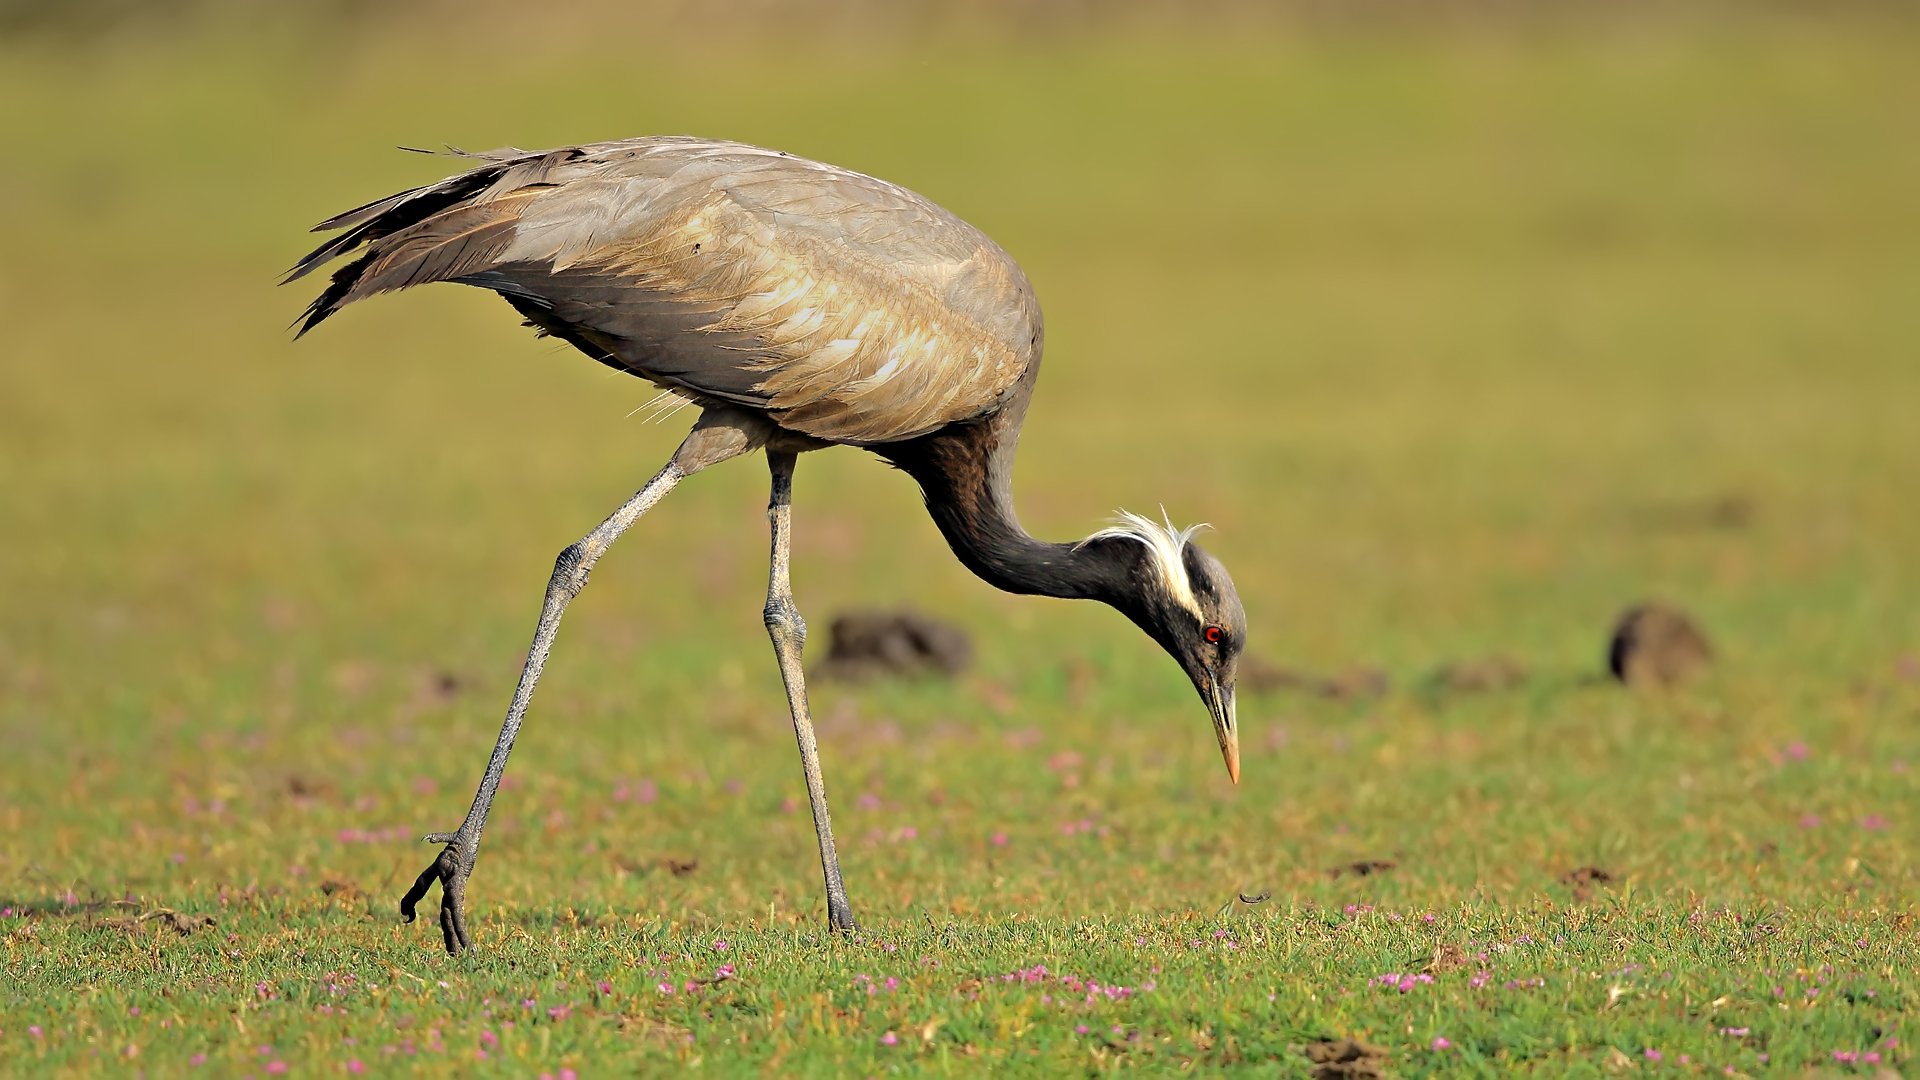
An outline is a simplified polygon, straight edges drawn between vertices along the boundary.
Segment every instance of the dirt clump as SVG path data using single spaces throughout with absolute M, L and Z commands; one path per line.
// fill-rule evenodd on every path
M 1361 860 L 1331 868 L 1327 871 L 1331 878 L 1337 879 L 1346 874 L 1363 877 L 1391 870 L 1397 868 L 1397 862 L 1390 860 Z
M 829 680 L 860 681 L 883 676 L 955 675 L 963 671 L 973 656 L 970 636 L 958 627 L 910 609 L 895 611 L 855 611 L 836 614 L 829 626 L 829 653 L 815 674 Z
M 187 914 L 163 908 L 130 917 L 102 920 L 98 925 L 131 932 L 148 925 L 170 929 L 184 938 L 207 926 L 216 925 L 212 916 Z
M 1757 501 L 1746 493 L 1731 492 L 1700 499 L 1652 504 L 1642 509 L 1639 516 L 1643 524 L 1658 529 L 1672 530 L 1737 531 L 1746 529 L 1754 524 L 1758 514 Z
M 1493 655 L 1446 665 L 1435 672 L 1429 681 L 1434 690 L 1449 694 L 1497 693 L 1515 688 L 1527 682 L 1529 674 L 1524 665 L 1505 655 Z
M 680 1049 L 693 1037 L 689 1029 L 670 1023 L 643 1016 L 621 1016 L 617 1029 L 622 1035 L 644 1042 L 667 1048 Z
M 152 913 L 150 917 L 158 920 L 156 924 L 172 930 L 184 937 L 215 923 L 213 916 L 185 914 L 169 910 Z
M 1308 1043 L 1303 1051 L 1312 1064 L 1311 1075 L 1317 1080 L 1343 1080 L 1347 1078 L 1384 1078 L 1387 1053 L 1385 1048 L 1351 1039 L 1339 1039 Z
M 1256 693 L 1294 692 L 1340 701 L 1380 697 L 1390 689 L 1390 681 L 1386 673 L 1378 669 L 1362 667 L 1351 668 L 1333 675 L 1320 675 L 1279 666 L 1256 656 L 1243 656 L 1238 664 L 1237 687 Z
M 1712 662 L 1712 650 L 1705 636 L 1692 619 L 1678 609 L 1659 603 L 1642 603 L 1627 610 L 1617 622 L 1611 637 L 1608 654 L 1609 670 L 1618 681 L 1633 687 L 1661 688 L 1675 686 L 1707 667 Z
M 296 774 L 288 777 L 285 786 L 287 793 L 295 799 L 321 799 L 330 798 L 337 793 L 337 788 L 330 780 Z
M 1460 969 L 1469 966 L 1469 957 L 1458 944 L 1445 943 L 1436 946 L 1431 959 L 1425 968 L 1428 972 L 1438 974 Z
M 1571 887 L 1574 900 L 1584 902 L 1591 898 L 1594 885 L 1600 885 L 1612 882 L 1614 878 L 1612 874 L 1601 868 L 1589 866 L 1575 869 L 1562 876 L 1560 882 Z

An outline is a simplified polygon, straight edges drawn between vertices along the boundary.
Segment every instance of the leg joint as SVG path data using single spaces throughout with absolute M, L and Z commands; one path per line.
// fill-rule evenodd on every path
M 777 644 L 790 641 L 803 645 L 807 635 L 806 623 L 791 599 L 779 600 L 770 599 L 763 612 L 763 619 L 771 637 Z
M 586 541 L 582 540 L 569 546 L 557 558 L 549 590 L 556 588 L 565 592 L 569 599 L 577 595 L 585 585 L 590 574 L 590 566 L 588 562 L 589 549 Z

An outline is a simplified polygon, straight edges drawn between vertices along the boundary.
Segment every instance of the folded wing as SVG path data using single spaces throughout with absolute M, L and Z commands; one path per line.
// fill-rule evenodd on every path
M 343 253 L 361 252 L 309 307 L 301 333 L 364 296 L 433 281 L 455 281 L 500 292 L 534 324 L 606 362 L 695 397 L 763 409 L 785 427 L 831 441 L 872 444 L 909 438 L 998 408 L 1041 349 L 1041 317 L 1030 286 L 1012 259 L 978 231 L 915 193 L 863 175 L 741 144 L 655 137 L 532 153 L 506 151 L 478 156 L 484 163 L 458 176 L 347 212 L 316 228 L 345 230 L 295 266 L 288 281 Z

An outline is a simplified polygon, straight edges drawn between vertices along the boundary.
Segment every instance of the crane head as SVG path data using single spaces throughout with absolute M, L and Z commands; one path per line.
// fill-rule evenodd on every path
M 1232 782 L 1239 783 L 1239 749 L 1235 702 L 1236 668 L 1246 640 L 1246 618 L 1232 580 L 1222 563 L 1190 539 L 1202 525 L 1182 530 L 1123 512 L 1113 527 L 1094 534 L 1087 540 L 1130 539 L 1139 543 L 1113 547 L 1133 563 L 1124 591 L 1109 600 L 1173 656 L 1188 676 L 1211 715 L 1218 743 Z

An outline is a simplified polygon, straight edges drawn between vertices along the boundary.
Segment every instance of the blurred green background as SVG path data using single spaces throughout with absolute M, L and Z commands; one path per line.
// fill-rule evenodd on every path
M 1411 850 L 1402 898 L 1519 897 L 1597 859 L 1663 887 L 1744 890 L 1753 844 L 1801 844 L 1800 815 L 1887 814 L 1894 829 L 1804 851 L 1805 889 L 1841 873 L 1820 859 L 1875 843 L 1887 904 L 1911 905 L 1912 787 L 1887 767 L 1920 751 L 1920 79 L 1920 26 L 1905 5 L 998 6 L 1 4 L 0 13 L 0 892 L 23 899 L 138 894 L 178 905 L 233 885 L 305 895 L 323 875 L 358 883 L 380 915 L 429 852 L 388 838 L 456 825 L 505 706 L 553 558 L 657 469 L 685 429 L 628 415 L 654 391 L 531 334 L 491 295 L 443 286 L 358 305 L 296 345 L 287 328 L 317 286 L 274 287 L 322 217 L 453 170 L 393 146 L 524 147 L 679 132 L 766 144 L 905 183 L 974 222 L 1022 262 L 1047 309 L 1049 347 L 1015 479 L 1023 521 L 1041 537 L 1082 536 L 1117 507 L 1205 521 L 1246 602 L 1254 654 L 1310 672 L 1378 666 L 1397 689 L 1363 703 L 1251 694 L 1241 709 L 1247 782 L 1227 790 L 1199 703 L 1154 646 L 1107 609 L 995 594 L 950 558 L 907 479 L 851 449 L 806 456 L 796 479 L 796 594 L 817 629 L 843 607 L 910 603 L 966 625 L 981 657 L 966 681 L 816 691 L 856 905 L 878 916 L 1018 907 L 1051 912 L 1206 906 L 1245 882 L 1327 896 L 1329 861 Z M 528 793 L 502 803 L 473 887 L 480 907 L 667 909 L 721 919 L 818 907 L 810 830 L 778 804 L 802 791 L 763 627 L 765 470 L 741 463 L 693 479 L 616 546 L 570 613 L 512 767 Z M 1703 688 L 1649 702 L 1595 683 L 1611 618 L 1650 595 L 1698 615 L 1720 657 Z M 1510 655 L 1532 674 L 1518 694 L 1437 705 L 1411 689 L 1443 663 Z M 1127 837 L 1094 856 L 1048 848 L 1058 815 L 1107 813 Z M 1777 792 L 1754 780 L 1795 740 L 1812 740 L 1823 771 Z M 1026 827 L 1042 854 L 984 868 L 988 832 Z M 885 839 L 910 819 L 946 838 L 911 857 Z M 685 879 L 645 870 L 660 853 L 700 852 L 704 870 Z M 608 799 L 643 778 L 659 781 L 658 805 Z M 1085 755 L 1069 791 L 1043 758 Z

